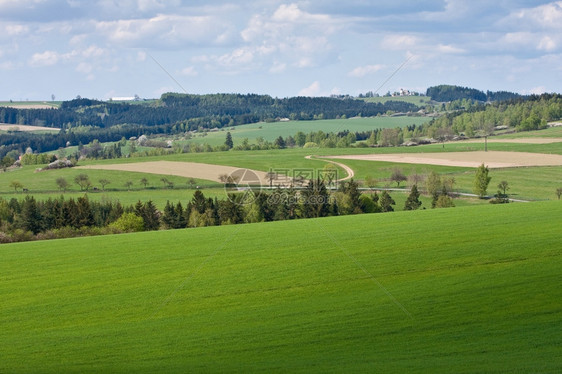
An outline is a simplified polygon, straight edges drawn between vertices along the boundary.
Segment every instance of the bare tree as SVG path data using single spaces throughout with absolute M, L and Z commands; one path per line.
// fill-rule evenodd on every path
M 60 177 L 56 179 L 56 183 L 60 190 L 63 190 L 65 193 L 69 185 L 68 181 L 64 178 L 62 177 Z
M 237 183 L 240 177 L 226 174 L 222 174 L 218 176 L 219 180 L 219 181 L 223 183 L 232 185 Z
M 79 185 L 81 190 L 85 190 L 87 191 L 91 186 L 91 182 L 87 174 L 79 174 L 74 178 L 75 183 Z
M 10 183 L 10 187 L 14 188 L 15 192 L 17 193 L 18 189 L 23 189 L 23 184 L 20 182 L 16 180 L 12 180 Z
M 498 185 L 498 189 L 502 191 L 503 192 L 503 196 L 506 196 L 506 191 L 510 188 L 507 181 L 501 181 Z
M 453 132 L 451 128 L 447 126 L 439 128 L 436 132 L 436 140 L 443 143 L 443 149 L 445 146 L 445 142 L 451 140 L 453 137 Z
M 401 182 L 406 181 L 407 179 L 406 175 L 404 174 L 400 168 L 394 168 L 392 173 L 390 177 L 390 180 L 397 183 L 397 187 L 399 187 Z
M 415 172 L 408 177 L 409 181 L 412 186 L 417 185 L 415 186 L 420 185 L 424 182 L 425 178 L 425 176 L 416 172 Z
M 271 171 L 270 170 L 267 174 L 266 172 L 266 180 L 270 181 L 269 182 L 270 188 L 272 188 L 273 182 L 273 180 L 277 179 L 277 174 L 275 172 Z
M 191 189 L 192 188 L 196 185 L 196 180 L 193 178 L 188 178 L 187 183 Z
M 110 181 L 108 179 L 102 178 L 103 179 L 99 179 L 99 183 L 101 184 L 103 192 L 105 190 L 105 186 L 108 184 L 110 184 Z

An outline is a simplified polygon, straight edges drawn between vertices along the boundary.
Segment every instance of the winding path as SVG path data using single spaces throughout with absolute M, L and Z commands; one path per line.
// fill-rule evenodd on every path
M 306 159 L 315 159 L 324 161 L 335 165 L 340 167 L 346 171 L 347 175 L 345 178 L 341 178 L 337 180 L 338 182 L 348 180 L 354 177 L 355 174 L 352 168 L 342 163 L 330 160 L 325 159 L 317 156 L 311 155 L 305 156 Z

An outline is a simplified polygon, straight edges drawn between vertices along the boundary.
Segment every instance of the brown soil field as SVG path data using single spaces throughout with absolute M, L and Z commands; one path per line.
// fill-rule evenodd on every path
M 562 166 L 562 155 L 513 152 L 489 151 L 490 152 L 479 151 L 475 152 L 455 152 L 407 154 L 380 154 L 360 155 L 338 156 L 324 156 L 324 158 L 341 159 L 394 162 L 399 163 L 423 164 L 449 166 L 470 167 L 478 167 L 483 163 L 490 168 L 501 168 L 531 166 Z
M 507 143 L 530 144 L 546 144 L 562 142 L 562 138 L 524 138 L 502 139 L 488 138 L 488 143 Z M 461 141 L 464 143 L 484 143 L 486 139 L 480 138 L 478 139 L 473 139 Z
M 50 131 L 57 132 L 61 130 L 57 128 L 55 128 L 44 127 L 38 126 L 20 125 L 12 124 L 0 124 L 0 130 L 3 131 L 7 131 L 17 129 L 16 131 L 23 131 L 27 132 L 38 131 Z
M 228 166 L 188 162 L 160 161 L 145 162 L 122 164 L 92 165 L 80 166 L 76 169 L 90 169 L 113 170 L 137 172 L 166 175 L 170 175 L 201 179 L 220 182 L 219 177 L 221 174 L 234 175 L 238 178 L 240 185 L 249 184 L 266 184 L 266 173 L 262 171 L 258 171 Z

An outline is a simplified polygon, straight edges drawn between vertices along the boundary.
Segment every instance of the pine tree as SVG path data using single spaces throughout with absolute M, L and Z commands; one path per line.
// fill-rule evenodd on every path
M 395 205 L 395 201 L 392 198 L 388 193 L 387 191 L 383 191 L 380 198 L 380 205 L 382 212 L 390 212 L 394 211 L 392 205 Z
M 141 216 L 144 222 L 144 229 L 147 231 L 154 230 L 158 230 L 160 226 L 160 214 L 156 208 L 151 199 L 142 206 L 142 211 Z
M 417 210 L 422 204 L 423 203 L 419 200 L 420 194 L 416 184 L 414 184 L 411 189 L 411 191 L 405 203 L 404 210 Z
M 170 202 L 169 200 L 168 200 L 164 208 L 162 217 L 162 221 L 164 225 L 168 228 L 173 228 L 175 219 L 175 210 L 173 206 Z
M 23 202 L 21 214 L 21 219 L 22 227 L 24 230 L 33 232 L 34 235 L 40 232 L 42 227 L 42 218 L 36 201 L 33 197 L 27 196 Z
M 319 177 L 315 180 L 310 180 L 306 188 L 301 192 L 302 198 L 302 202 L 301 206 L 303 218 L 311 218 L 324 217 L 328 215 L 330 209 L 329 198 L 329 194 L 323 181 Z
M 232 149 L 233 147 L 234 146 L 232 137 L 230 132 L 227 132 L 226 136 L 225 145 L 226 145 L 228 149 Z

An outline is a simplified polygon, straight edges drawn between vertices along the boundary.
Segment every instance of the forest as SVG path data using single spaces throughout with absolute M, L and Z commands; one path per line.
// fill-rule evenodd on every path
M 526 97 L 516 93 L 505 91 L 499 91 L 495 92 L 489 91 L 484 92 L 476 89 L 451 85 L 440 85 L 436 86 L 430 87 L 426 90 L 426 96 L 432 97 L 432 100 L 439 102 L 447 102 L 466 99 L 471 100 L 484 102 L 501 101 L 524 98 Z

